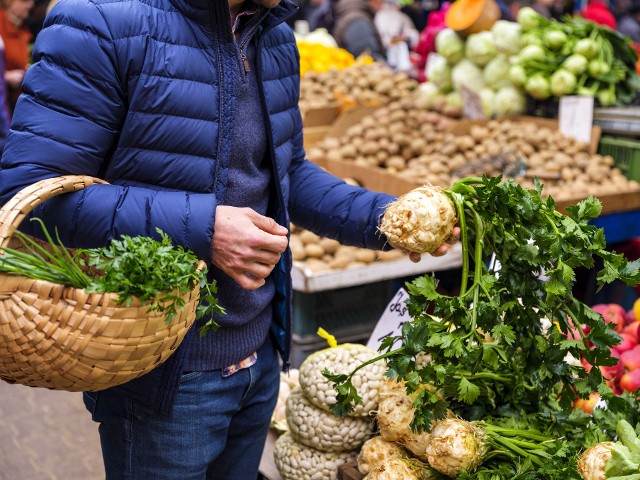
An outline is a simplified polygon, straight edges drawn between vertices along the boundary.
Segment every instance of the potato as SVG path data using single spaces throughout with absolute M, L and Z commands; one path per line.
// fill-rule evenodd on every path
M 307 258 L 322 258 L 325 252 L 321 245 L 317 243 L 309 243 L 304 245 L 305 255 L 306 253 Z
M 311 244 L 315 244 L 319 242 L 320 238 L 319 236 L 314 233 L 307 230 L 304 230 L 300 232 L 299 237 L 302 242 L 304 245 Z
M 355 253 L 355 258 L 357 262 L 361 262 L 367 264 L 376 261 L 376 255 L 375 251 L 366 249 L 358 249 Z
M 337 251 L 340 246 L 339 242 L 333 239 L 327 238 L 321 238 L 319 241 L 319 245 L 322 247 L 325 252 L 332 255 Z

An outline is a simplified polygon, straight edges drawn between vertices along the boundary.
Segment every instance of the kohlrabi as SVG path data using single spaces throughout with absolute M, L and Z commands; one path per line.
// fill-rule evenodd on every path
M 589 62 L 588 62 L 587 58 L 580 54 L 575 53 L 566 58 L 562 64 L 563 68 L 569 71 L 575 75 L 581 75 L 587 70 Z
M 530 7 L 522 7 L 518 12 L 517 17 L 517 21 L 522 27 L 524 31 L 534 30 L 539 28 L 547 24 L 548 20 L 543 16 Z
M 552 94 L 557 97 L 574 93 L 577 85 L 577 80 L 575 75 L 567 70 L 561 68 L 552 74 L 550 81 L 550 89 Z
M 542 74 L 535 74 L 527 80 L 525 86 L 525 90 L 534 98 L 538 100 L 544 100 L 550 97 L 551 93 L 549 80 Z
M 522 65 L 518 64 L 514 64 L 510 66 L 508 74 L 509 79 L 513 85 L 518 86 L 524 86 L 527 80 L 527 74 L 525 69 Z

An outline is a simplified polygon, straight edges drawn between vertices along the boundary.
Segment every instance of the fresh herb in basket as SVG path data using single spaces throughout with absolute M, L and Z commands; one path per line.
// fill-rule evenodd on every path
M 165 319 L 168 324 L 184 306 L 185 301 L 180 295 L 193 289 L 195 285 L 200 285 L 200 302 L 197 308 L 196 318 L 208 317 L 207 321 L 200 329 L 200 336 L 219 328 L 212 315 L 225 312 L 214 296 L 217 292 L 215 281 L 208 282 L 206 267 L 198 268 L 198 259 L 193 252 L 172 244 L 171 239 L 159 229 L 160 241 L 144 236 L 123 236 L 110 242 L 105 248 L 78 249 L 73 253 L 64 246 L 57 235 L 55 242 L 41 220 L 34 218 L 40 225 L 47 241 L 47 249 L 17 230 L 13 236 L 23 244 L 25 252 L 1 246 L 0 271 L 12 273 L 97 293 L 114 293 L 118 294 L 117 303 L 128 305 L 136 298 L 149 305 L 149 310 L 165 313 Z

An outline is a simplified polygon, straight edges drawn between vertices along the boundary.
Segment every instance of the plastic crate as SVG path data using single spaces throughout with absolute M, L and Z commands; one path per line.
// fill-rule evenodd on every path
M 600 139 L 599 152 L 602 155 L 609 155 L 614 158 L 616 166 L 624 173 L 626 177 L 632 180 L 640 181 L 640 141 L 631 139 L 604 136 Z
M 337 336 L 342 333 L 354 329 L 369 328 L 371 332 L 390 300 L 399 287 L 395 280 L 387 280 L 378 282 L 333 290 L 328 290 L 310 293 L 294 291 L 293 296 L 293 333 L 300 336 L 315 335 L 320 326 L 332 334 Z

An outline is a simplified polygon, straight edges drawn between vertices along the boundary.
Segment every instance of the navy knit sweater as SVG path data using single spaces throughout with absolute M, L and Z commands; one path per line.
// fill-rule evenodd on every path
M 225 308 L 226 313 L 215 318 L 221 328 L 213 334 L 194 340 L 183 370 L 198 371 L 223 368 L 244 359 L 257 349 L 267 338 L 272 318 L 272 302 L 275 290 L 273 279 L 268 277 L 265 285 L 256 290 L 244 290 L 229 276 L 217 268 L 211 271 L 217 283 L 219 303 Z M 238 49 L 238 65 L 239 69 L 237 99 L 229 167 L 228 183 L 222 203 L 226 205 L 251 208 L 262 215 L 266 215 L 269 203 L 272 176 L 267 157 L 267 137 L 255 71 L 255 48 L 250 40 L 243 49 L 249 63 L 249 72 L 245 71 L 244 64 Z M 237 42 L 240 46 L 251 34 L 252 28 L 263 16 L 259 13 L 250 19 L 246 25 L 241 24 Z

